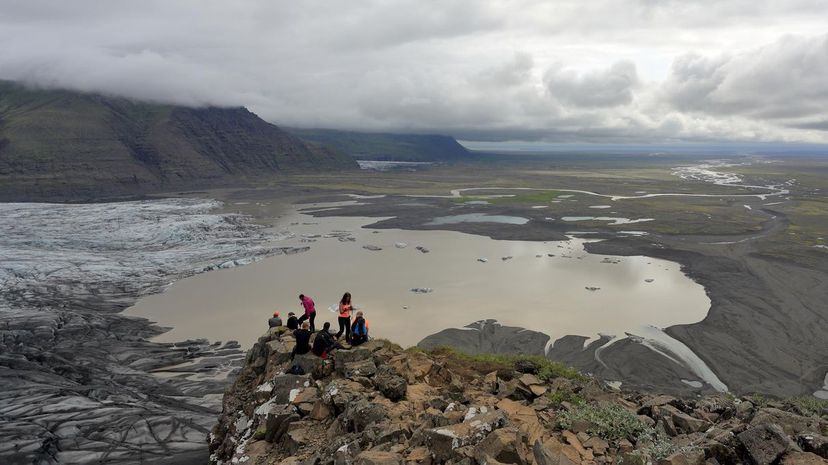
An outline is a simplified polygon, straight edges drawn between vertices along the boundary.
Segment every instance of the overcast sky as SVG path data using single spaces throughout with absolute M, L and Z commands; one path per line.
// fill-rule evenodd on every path
M 212 1 L 208 0 L 117 1 L 113 0 L 0 0 L 0 78 L 25 81 L 40 86 L 62 87 L 193 105 L 244 105 L 267 120 L 284 125 L 394 131 L 434 131 L 472 140 L 521 140 L 558 142 L 771 141 L 828 142 L 828 1 L 824 0 L 523 0 L 519 1 L 441 0 Z

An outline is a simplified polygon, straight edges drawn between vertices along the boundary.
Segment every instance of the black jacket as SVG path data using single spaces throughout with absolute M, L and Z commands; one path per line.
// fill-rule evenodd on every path
M 287 321 L 286 325 L 288 329 L 293 330 L 299 329 L 298 328 L 298 318 L 295 316 L 290 316 Z
M 309 352 L 311 348 L 310 345 L 311 331 L 303 329 L 299 329 L 293 332 L 296 339 L 295 354 L 305 354 Z

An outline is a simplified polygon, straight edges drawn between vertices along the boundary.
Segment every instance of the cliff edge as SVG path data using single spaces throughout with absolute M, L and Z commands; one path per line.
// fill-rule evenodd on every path
M 326 361 L 311 354 L 290 358 L 295 339 L 283 328 L 273 328 L 248 351 L 245 368 L 224 396 L 223 413 L 208 439 L 212 464 L 288 464 L 297 465 L 506 464 L 529 465 L 603 464 L 803 464 L 828 463 L 828 404 L 815 399 L 768 400 L 720 395 L 690 399 L 619 391 L 541 357 L 520 355 L 468 355 L 444 348 L 406 350 L 380 339 L 349 350 L 336 351 Z M 301 366 L 305 374 L 285 374 L 294 364 Z

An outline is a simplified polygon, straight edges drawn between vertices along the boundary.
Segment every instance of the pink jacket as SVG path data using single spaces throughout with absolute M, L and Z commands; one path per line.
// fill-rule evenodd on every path
M 312 313 L 315 313 L 315 304 L 313 300 L 308 296 L 305 296 L 303 302 L 302 300 L 302 304 L 305 310 L 305 315 L 309 317 Z

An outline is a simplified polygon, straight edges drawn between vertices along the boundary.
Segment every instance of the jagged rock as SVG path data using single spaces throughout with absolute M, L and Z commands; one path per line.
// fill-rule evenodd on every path
M 326 403 L 321 400 L 317 400 L 313 405 L 313 407 L 308 415 L 311 418 L 315 420 L 320 421 L 324 420 L 330 417 L 331 413 L 330 409 Z
M 506 424 L 506 418 L 502 412 L 490 412 L 478 415 L 463 423 L 430 429 L 426 431 L 427 443 L 437 461 L 445 461 L 452 457 L 454 449 L 462 447 L 476 445 L 490 433 Z
M 395 453 L 376 450 L 368 450 L 358 454 L 354 463 L 356 465 L 403 465 L 403 460 L 401 456 Z
M 420 446 L 421 447 L 416 447 L 409 452 L 405 459 L 406 464 L 413 465 L 432 465 L 432 455 L 428 448 Z
M 808 452 L 792 452 L 785 455 L 780 464 L 781 465 L 824 465 L 828 464 L 828 461 L 818 455 Z
M 359 347 L 348 350 L 339 350 L 334 352 L 333 356 L 335 371 L 340 375 L 342 375 L 346 364 L 373 358 L 373 354 L 370 350 L 363 347 Z
M 298 394 L 304 388 L 311 386 L 311 377 L 308 375 L 281 374 L 274 377 L 270 382 L 273 387 L 271 391 L 271 400 L 275 403 L 286 404 L 292 401 L 294 396 Z
M 307 353 L 309 354 L 296 355 L 294 359 L 293 363 L 300 366 L 303 370 L 305 374 L 310 375 L 315 379 L 320 379 L 324 377 L 325 373 L 323 367 L 325 361 L 312 353 Z
M 291 423 L 299 420 L 299 417 L 292 408 L 286 405 L 279 405 L 270 408 L 264 416 L 265 432 L 264 440 L 271 443 L 278 442 L 287 431 Z
M 575 434 L 570 431 L 562 431 L 562 436 L 567 443 L 575 449 L 582 458 L 582 459 L 590 461 L 594 459 L 592 452 L 585 449 Z
M 705 465 L 705 453 L 701 450 L 692 450 L 688 451 L 676 452 L 658 461 L 658 465 Z
M 736 406 L 735 410 L 736 417 L 741 420 L 746 420 L 750 419 L 753 414 L 754 410 L 754 405 L 749 401 L 742 401 Z
M 374 423 L 378 423 L 386 418 L 387 414 L 384 408 L 377 404 L 368 402 L 366 399 L 360 399 L 349 404 L 343 414 L 342 420 L 347 430 L 353 432 L 361 432 L 368 426 Z
M 583 441 L 583 446 L 592 450 L 594 454 L 600 456 L 605 455 L 609 447 L 608 442 L 603 439 L 599 437 L 595 436 L 590 438 L 584 442 Z
M 396 401 L 402 400 L 406 396 L 407 384 L 405 379 L 393 373 L 380 373 L 374 378 L 374 382 L 378 390 L 389 400 Z
M 377 368 L 373 360 L 369 358 L 348 363 L 345 364 L 342 370 L 342 375 L 359 382 L 367 387 L 371 387 L 371 381 L 366 379 L 375 375 Z
M 557 439 L 551 438 L 544 442 L 536 441 L 533 446 L 533 455 L 538 465 L 579 465 L 581 462 L 578 452 L 570 446 L 560 443 Z M 627 464 L 626 460 L 624 463 Z
M 694 418 L 684 413 L 677 411 L 673 411 L 671 414 L 671 418 L 677 430 L 686 434 L 705 431 L 710 426 L 709 422 L 700 419 Z
M 758 410 L 754 415 L 750 423 L 753 426 L 768 424 L 774 424 L 778 425 L 789 435 L 796 435 L 803 432 L 816 431 L 820 430 L 820 422 L 817 418 L 800 416 L 793 413 L 770 407 L 766 407 Z
M 475 457 L 479 463 L 492 463 L 492 459 L 498 463 L 524 465 L 530 462 L 528 452 L 525 447 L 521 433 L 517 428 L 511 427 L 506 427 L 494 431 L 487 436 L 482 442 L 475 447 L 474 452 Z
M 797 440 L 800 447 L 805 451 L 814 453 L 828 460 L 828 437 L 815 433 L 805 433 L 798 435 Z
M 540 422 L 534 409 L 514 401 L 507 399 L 503 399 L 497 403 L 497 408 L 505 412 L 510 422 L 519 428 L 522 433 L 526 436 L 530 444 L 532 444 L 543 436 L 544 430 Z
M 782 428 L 774 424 L 755 426 L 737 435 L 739 440 L 745 449 L 752 461 L 757 465 L 769 465 L 775 462 L 784 454 L 789 451 L 794 451 L 799 449 L 786 435 Z

